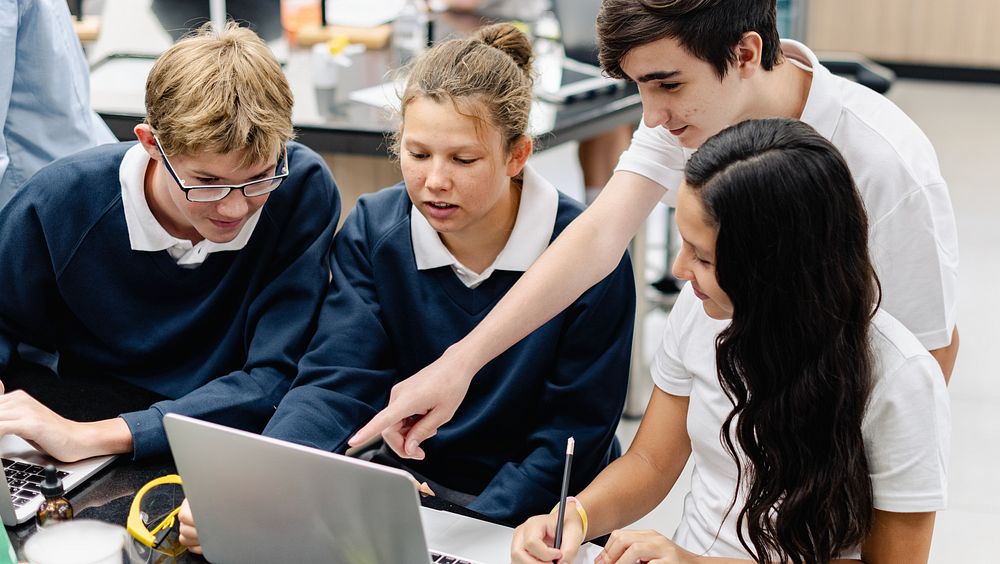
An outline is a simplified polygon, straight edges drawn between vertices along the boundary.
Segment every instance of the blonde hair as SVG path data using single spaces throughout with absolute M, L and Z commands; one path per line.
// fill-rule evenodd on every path
M 165 153 L 190 155 L 205 151 L 223 154 L 237 151 L 242 153 L 241 164 L 249 166 L 273 157 L 277 148 L 293 137 L 291 116 L 293 100 L 289 85 L 280 66 L 267 46 L 254 32 L 229 21 L 221 34 L 216 34 L 208 23 L 191 35 L 182 39 L 161 55 L 154 65 L 147 79 L 145 99 L 148 123 L 156 134 Z
M 404 91 L 401 97 L 401 117 L 399 130 L 391 137 L 390 150 L 398 158 L 400 141 L 407 105 L 416 98 L 426 97 L 438 102 L 450 100 L 459 112 L 496 127 L 502 134 L 505 144 L 505 150 L 510 151 L 518 138 L 527 134 L 531 106 L 533 81 L 531 64 L 533 59 L 531 44 L 527 36 L 511 24 L 503 23 L 484 27 L 469 38 L 450 40 L 436 45 L 417 59 L 410 67 Z

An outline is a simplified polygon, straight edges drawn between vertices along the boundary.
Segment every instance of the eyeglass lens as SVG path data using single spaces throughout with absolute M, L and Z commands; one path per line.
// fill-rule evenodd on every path
M 207 202 L 220 200 L 226 197 L 231 189 L 229 186 L 221 186 L 217 188 L 193 188 L 187 191 L 187 196 L 191 201 L 200 202 Z M 243 193 L 248 197 L 253 197 L 262 195 L 270 192 L 277 188 L 281 183 L 284 178 L 273 178 L 263 180 L 246 185 L 243 189 Z

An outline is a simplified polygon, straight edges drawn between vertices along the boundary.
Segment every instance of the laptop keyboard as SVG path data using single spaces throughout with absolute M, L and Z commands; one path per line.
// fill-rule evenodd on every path
M 44 466 L 2 458 L 2 463 L 6 476 L 14 508 L 20 508 L 32 501 L 37 497 L 41 496 L 40 485 L 44 479 Z M 69 473 L 62 471 L 57 471 L 57 475 L 61 478 L 65 478 Z
M 446 555 L 432 551 L 430 552 L 432 564 L 473 564 L 471 561 L 465 560 L 455 557 Z

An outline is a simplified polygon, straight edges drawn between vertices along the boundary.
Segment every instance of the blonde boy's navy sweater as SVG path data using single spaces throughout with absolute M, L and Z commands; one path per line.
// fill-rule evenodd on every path
M 561 313 L 478 372 L 455 417 L 424 444 L 426 460 L 405 462 L 415 471 L 439 484 L 477 497 L 469 508 L 510 523 L 550 509 L 558 498 L 567 437 L 577 440 L 570 492 L 580 492 L 620 451 L 613 436 L 623 408 L 628 378 L 635 306 L 634 281 L 627 254 L 614 271 Z M 475 289 L 467 288 L 448 267 L 417 271 L 410 231 L 411 203 L 402 184 L 362 198 L 336 238 L 332 263 L 334 277 L 311 345 L 301 361 L 297 378 L 264 434 L 332 451 L 344 451 L 347 439 L 387 403 L 391 386 L 428 365 L 476 326 L 520 277 L 521 272 L 497 271 Z M 561 194 L 553 238 L 582 210 L 580 206 Z
M 55 162 L 32 176 L 0 214 L 0 377 L 21 342 L 59 353 L 58 374 L 63 378 L 117 379 L 171 398 L 141 411 L 122 414 L 133 436 L 135 458 L 166 452 L 168 446 L 162 424 L 163 413 L 176 412 L 249 430 L 261 430 L 294 378 L 298 361 L 308 341 L 327 286 L 329 250 L 341 207 L 335 183 L 320 157 L 302 145 L 288 144 L 290 175 L 268 199 L 249 242 L 242 250 L 213 252 L 197 269 L 180 268 L 166 251 L 150 252 L 131 250 L 122 203 L 119 165 L 132 142 L 102 146 Z

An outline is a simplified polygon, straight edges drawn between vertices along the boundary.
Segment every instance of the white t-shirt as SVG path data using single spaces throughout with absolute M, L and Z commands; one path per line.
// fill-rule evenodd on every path
M 941 175 L 934 149 L 919 127 L 888 99 L 863 86 L 830 73 L 807 47 L 794 41 L 782 40 L 782 52 L 791 63 L 814 73 L 802 119 L 831 141 L 842 153 L 851 170 L 866 207 L 869 218 L 869 247 L 883 290 L 882 308 L 903 323 L 929 351 L 949 345 L 957 313 L 957 284 L 958 244 L 954 215 L 946 184 Z M 642 123 L 634 134 L 631 146 L 622 156 L 616 169 L 636 173 L 651 179 L 667 189 L 664 202 L 673 206 L 686 162 L 694 150 L 682 148 L 677 138 L 661 127 L 649 128 Z
M 894 512 L 921 512 L 942 510 L 947 502 L 947 460 L 949 452 L 950 417 L 949 400 L 940 369 L 934 359 L 901 324 L 885 312 L 879 311 L 872 322 L 871 339 L 876 361 L 873 387 L 862 427 L 876 509 Z M 668 318 L 663 342 L 650 367 L 655 385 L 669 394 L 689 397 L 687 428 L 692 443 L 693 469 L 690 490 L 685 499 L 682 518 L 673 539 L 686 550 L 712 556 L 748 558 L 738 539 L 735 524 L 744 497 L 722 523 L 737 486 L 736 466 L 719 437 L 723 423 L 733 407 L 718 382 L 714 343 L 717 334 L 730 323 L 709 318 L 688 283 L 680 294 Z M 858 554 L 843 554 L 844 558 L 858 558 Z

